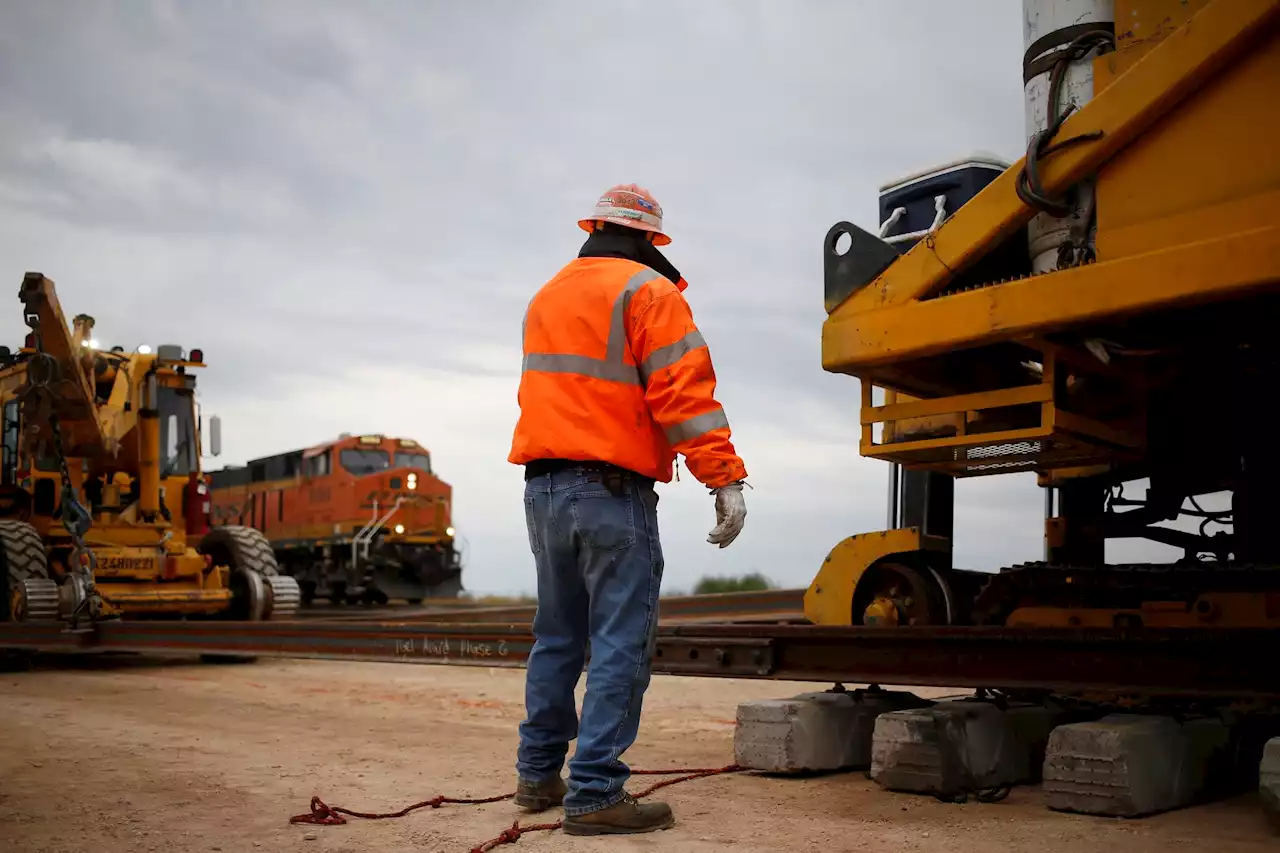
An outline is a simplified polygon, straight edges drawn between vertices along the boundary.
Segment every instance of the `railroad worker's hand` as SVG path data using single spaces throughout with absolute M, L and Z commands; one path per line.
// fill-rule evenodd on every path
M 713 490 L 717 523 L 708 536 L 708 542 L 724 548 L 734 541 L 742 530 L 747 512 L 743 492 L 743 482 L 737 482 Z

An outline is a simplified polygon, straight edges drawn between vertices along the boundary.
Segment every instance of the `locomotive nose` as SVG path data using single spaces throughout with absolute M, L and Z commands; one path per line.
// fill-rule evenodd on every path
M 416 492 L 421 484 L 421 475 L 416 469 L 406 468 L 390 472 L 384 478 L 384 486 L 392 491 L 403 492 Z

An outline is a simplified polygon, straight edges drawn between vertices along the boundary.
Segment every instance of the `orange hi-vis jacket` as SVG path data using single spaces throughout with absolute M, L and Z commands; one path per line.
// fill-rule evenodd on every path
M 526 313 L 523 334 L 524 361 L 518 396 L 521 411 L 508 461 L 519 465 L 543 459 L 608 462 L 661 482 L 670 482 L 676 452 L 684 455 L 689 471 L 709 489 L 746 479 L 745 465 L 735 452 L 726 415 L 714 396 L 716 381 L 709 352 L 679 286 L 641 263 L 619 258 L 581 257 L 570 262 L 535 294 Z

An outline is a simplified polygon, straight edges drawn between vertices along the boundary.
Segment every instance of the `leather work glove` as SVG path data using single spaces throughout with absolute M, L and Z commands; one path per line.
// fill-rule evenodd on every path
M 713 490 L 717 522 L 716 526 L 710 531 L 707 541 L 724 549 L 735 540 L 742 530 L 747 512 L 743 492 L 744 482 L 737 482 Z

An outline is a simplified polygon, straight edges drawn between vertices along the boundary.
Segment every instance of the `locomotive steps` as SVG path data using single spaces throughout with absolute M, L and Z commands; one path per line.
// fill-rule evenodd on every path
M 1124 712 L 1052 701 L 1020 702 L 985 694 L 932 701 L 907 692 L 870 689 L 846 690 L 839 686 L 828 691 L 804 693 L 788 698 L 743 703 L 736 709 L 735 762 L 769 775 L 861 770 L 888 791 L 930 794 L 944 800 L 998 801 L 1016 786 L 1041 785 L 1048 809 L 1092 815 L 1135 818 L 1176 809 L 1258 789 L 1264 813 L 1280 833 L 1280 720 L 1272 716 L 1233 716 L 1225 712 L 1167 709 Z

